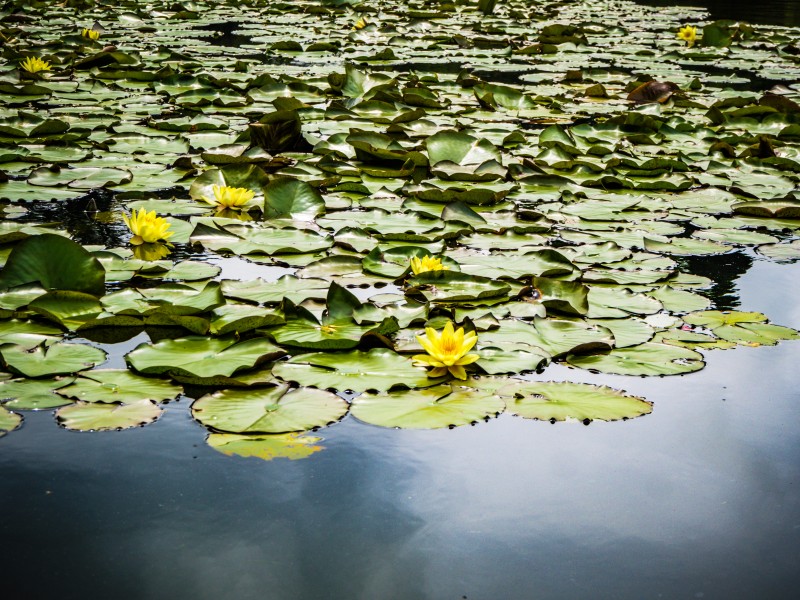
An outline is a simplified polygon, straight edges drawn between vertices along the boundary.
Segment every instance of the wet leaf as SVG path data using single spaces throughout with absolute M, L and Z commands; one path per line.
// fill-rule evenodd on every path
M 625 420 L 648 414 L 652 411 L 652 403 L 608 387 L 566 382 L 526 382 L 515 380 L 499 388 L 497 394 L 505 399 L 508 412 L 525 418 L 541 420 L 562 421 L 570 419 L 588 422 L 594 420 L 610 421 Z
M 213 433 L 206 438 L 207 444 L 215 450 L 229 456 L 253 457 L 268 461 L 278 458 L 286 458 L 290 460 L 296 460 L 306 458 L 322 450 L 323 446 L 318 445 L 322 441 L 322 437 L 292 433 L 288 434 L 248 435 Z
M 505 409 L 505 403 L 498 397 L 465 387 L 445 385 L 386 393 L 367 392 L 354 399 L 351 411 L 354 416 L 363 422 L 378 426 L 411 429 L 432 429 L 465 425 L 496 416 Z
M 129 404 L 79 403 L 61 408 L 56 411 L 56 418 L 60 426 L 70 430 L 79 431 L 112 431 L 144 426 L 157 420 L 163 411 L 149 400 L 142 400 Z
M 347 403 L 334 394 L 316 388 L 292 388 L 284 384 L 266 388 L 243 390 L 225 390 L 201 397 L 192 404 L 192 413 L 195 419 L 213 430 L 234 433 L 281 433 L 307 430 L 317 427 L 323 427 L 343 417 L 348 409 Z

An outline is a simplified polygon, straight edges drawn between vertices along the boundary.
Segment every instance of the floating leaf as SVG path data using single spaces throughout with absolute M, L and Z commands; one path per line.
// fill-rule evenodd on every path
M 22 416 L 8 410 L 1 406 L 0 407 L 0 437 L 20 427 L 23 420 Z
M 51 345 L 42 344 L 31 350 L 13 346 L 0 347 L 0 355 L 9 369 L 27 377 L 38 377 L 59 375 L 73 373 L 92 368 L 97 364 L 104 362 L 106 358 L 106 354 L 103 350 L 83 344 L 69 343 L 56 343 Z
M 287 361 L 278 362 L 273 368 L 273 374 L 286 381 L 293 381 L 303 385 L 342 391 L 356 391 L 375 390 L 384 391 L 397 386 L 410 387 L 427 387 L 433 385 L 443 379 L 429 379 L 425 368 L 413 366 L 412 358 L 402 356 L 390 350 L 377 348 L 367 351 L 354 351 L 338 353 L 315 353 L 298 355 Z
M 215 450 L 229 456 L 253 457 L 268 461 L 278 458 L 286 458 L 290 460 L 296 460 L 306 458 L 322 450 L 323 446 L 317 445 L 322 441 L 321 437 L 294 433 L 284 434 L 258 435 L 249 435 L 210 433 L 206 440 L 207 444 Z
M 224 390 L 201 397 L 192 404 L 192 413 L 195 419 L 213 430 L 234 433 L 281 433 L 308 430 L 317 427 L 323 427 L 343 417 L 348 409 L 347 403 L 336 395 L 323 390 L 312 388 L 291 388 L 286 384 L 260 389 L 234 390 Z
M 142 400 L 137 402 L 129 404 L 79 403 L 61 408 L 56 411 L 56 418 L 60 426 L 75 431 L 111 431 L 143 426 L 153 422 L 164 412 L 156 405 L 149 400 Z
M 581 356 L 571 355 L 567 357 L 567 362 L 573 366 L 612 374 L 650 376 L 661 375 L 675 375 L 688 373 L 702 369 L 705 364 L 701 354 L 690 349 L 655 343 L 646 343 L 638 346 L 615 349 L 606 354 L 590 355 Z
M 56 390 L 68 385 L 73 381 L 74 377 L 38 380 L 30 379 L 21 379 L 6 381 L 0 384 L 0 399 L 4 399 L 5 407 L 26 410 L 43 410 L 55 408 L 71 403 L 71 400 L 57 394 Z
M 271 181 L 264 189 L 264 215 L 268 218 L 290 217 L 309 220 L 323 213 L 325 208 L 325 203 L 319 192 L 307 183 L 293 178 L 283 177 Z
M 163 340 L 154 344 L 142 344 L 126 355 L 126 361 L 132 368 L 141 373 L 154 375 L 165 374 L 200 384 L 204 383 L 213 385 L 216 380 L 230 376 L 239 371 L 252 368 L 281 356 L 285 353 L 265 338 L 255 338 L 240 342 L 231 337 L 216 339 L 210 339 L 202 337 L 189 337 L 185 338 Z
M 183 391 L 182 387 L 159 379 L 143 377 L 122 369 L 108 369 L 106 370 L 93 370 L 83 374 L 65 387 L 61 387 L 56 391 L 59 395 L 85 402 L 120 403 L 130 403 L 145 399 L 152 400 L 158 402 L 173 399 Z
M 496 393 L 506 400 L 508 412 L 528 419 L 547 420 L 552 422 L 573 419 L 586 422 L 594 420 L 610 421 L 631 419 L 652 412 L 652 403 L 637 397 L 627 395 L 623 392 L 607 387 L 580 383 L 560 382 L 527 382 L 512 380 L 506 385 L 502 385 Z
M 505 409 L 504 401 L 497 396 L 489 395 L 484 392 L 460 386 L 439 385 L 422 389 L 398 391 L 391 393 L 366 393 L 354 398 L 351 411 L 354 416 L 363 422 L 384 427 L 416 429 L 432 429 L 464 425 L 494 417 Z
M 68 290 L 100 296 L 105 292 L 105 271 L 99 261 L 79 244 L 61 236 L 52 234 L 43 234 L 27 238 L 14 247 L 0 275 L 0 290 L 28 284 L 38 283 L 47 290 Z

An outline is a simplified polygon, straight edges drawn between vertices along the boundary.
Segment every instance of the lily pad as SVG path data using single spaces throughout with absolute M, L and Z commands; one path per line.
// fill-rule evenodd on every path
M 286 384 L 266 388 L 243 390 L 225 390 L 204 396 L 192 403 L 192 413 L 195 419 L 213 430 L 234 433 L 282 433 L 307 430 L 325 426 L 340 419 L 347 413 L 348 404 L 336 395 L 320 389 L 310 388 L 291 388 Z
M 8 368 L 12 371 L 28 377 L 37 377 L 61 375 L 74 373 L 92 368 L 97 364 L 104 362 L 107 354 L 102 350 L 85 344 L 67 343 L 56 343 L 48 346 L 44 343 L 29 351 L 16 346 L 0 347 L 0 355 Z
M 155 344 L 142 344 L 126 355 L 126 362 L 139 373 L 157 375 L 164 374 L 194 383 L 211 385 L 240 371 L 252 368 L 281 356 L 284 352 L 265 338 L 256 338 L 239 342 L 233 337 L 214 339 L 198 337 L 161 340 Z
M 157 420 L 164 411 L 149 400 L 142 400 L 137 402 L 129 404 L 79 403 L 61 408 L 56 411 L 56 418 L 60 426 L 70 430 L 79 431 L 114 431 L 147 425 Z
M 100 262 L 79 244 L 61 236 L 52 234 L 43 234 L 29 237 L 15 245 L 0 275 L 0 290 L 33 283 L 38 283 L 47 290 L 68 290 L 101 296 L 105 290 L 105 271 Z
M 120 403 L 130 403 L 146 399 L 158 402 L 173 399 L 183 391 L 182 387 L 167 381 L 140 376 L 123 369 L 109 369 L 105 370 L 93 370 L 84 374 L 65 387 L 61 387 L 56 391 L 61 396 L 85 402 Z
M 10 411 L 0 405 L 0 437 L 20 427 L 23 420 L 22 416 Z
M 278 458 L 285 458 L 291 460 L 303 459 L 323 450 L 323 446 L 318 444 L 322 441 L 321 437 L 296 433 L 282 434 L 256 435 L 246 435 L 223 433 L 210 433 L 206 440 L 207 444 L 215 450 L 229 456 L 252 457 L 268 461 Z
M 335 353 L 315 353 L 298 355 L 287 361 L 278 362 L 273 368 L 273 374 L 286 381 L 294 381 L 301 385 L 345 391 L 388 390 L 394 387 L 428 387 L 443 380 L 428 378 L 426 369 L 414 366 L 410 357 L 405 357 L 387 349 L 376 348 L 368 351 L 355 351 Z
M 465 425 L 497 416 L 505 409 L 505 404 L 501 398 L 481 391 L 465 387 L 445 385 L 439 385 L 422 389 L 415 389 L 385 393 L 366 393 L 354 398 L 351 411 L 354 416 L 363 422 L 384 427 L 415 429 L 432 429 Z
M 308 221 L 325 212 L 325 203 L 319 192 L 306 182 L 291 177 L 283 177 L 272 180 L 264 189 L 264 215 L 268 218 L 291 217 Z
M 577 356 L 571 355 L 567 357 L 567 362 L 573 366 L 612 374 L 644 376 L 680 375 L 700 370 L 705 366 L 702 355 L 695 351 L 685 348 L 663 344 L 652 343 L 648 342 L 637 346 L 615 349 L 605 354 Z
M 565 382 L 526 382 L 515 380 L 500 388 L 496 393 L 505 398 L 508 412 L 526 418 L 555 422 L 571 419 L 587 422 L 594 420 L 610 421 L 631 419 L 652 412 L 652 403 L 645 400 L 605 386 Z
M 27 410 L 46 410 L 70 404 L 72 401 L 55 393 L 58 389 L 68 385 L 73 381 L 75 377 L 64 377 L 66 378 L 40 380 L 36 379 L 21 379 L 6 381 L 0 384 L 0 399 L 4 400 L 4 405 L 8 408 Z

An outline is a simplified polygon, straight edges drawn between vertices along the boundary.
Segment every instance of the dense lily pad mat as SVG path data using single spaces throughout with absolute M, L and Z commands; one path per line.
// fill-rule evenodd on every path
M 655 11 L 625 2 L 508 2 L 198 1 L 33 3 L 11 0 L 0 14 L 0 220 L 0 358 L 10 378 L 0 385 L 4 433 L 22 423 L 13 409 L 57 409 L 60 424 L 78 430 L 118 429 L 151 423 L 161 413 L 157 403 L 192 394 L 194 418 L 213 431 L 208 444 L 226 455 L 299 458 L 319 451 L 318 439 L 296 433 L 326 426 L 351 413 L 363 422 L 390 427 L 446 427 L 478 422 L 504 412 L 539 420 L 624 420 L 650 413 L 652 405 L 612 389 L 534 382 L 552 360 L 603 373 L 651 376 L 688 374 L 704 367 L 709 349 L 773 344 L 800 336 L 763 316 L 714 305 L 713 281 L 688 271 L 689 260 L 757 251 L 766 260 L 796 261 L 800 223 L 800 105 L 797 31 L 755 28 L 743 23 L 710 23 L 688 9 Z M 106 346 L 144 333 L 150 337 L 126 355 L 129 371 L 102 369 Z M 411 358 L 451 322 L 454 338 L 430 348 L 432 363 Z M 249 268 L 233 277 L 217 265 L 232 256 Z M 687 14 L 698 29 L 696 40 L 677 39 Z

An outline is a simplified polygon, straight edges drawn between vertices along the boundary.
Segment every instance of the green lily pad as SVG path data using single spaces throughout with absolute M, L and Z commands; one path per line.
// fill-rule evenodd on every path
M 580 383 L 560 382 L 533 382 L 511 381 L 506 385 L 502 386 L 496 393 L 505 399 L 508 412 L 526 418 L 555 422 L 571 419 L 587 422 L 594 420 L 610 421 L 625 420 L 652 413 L 652 403 L 645 400 L 608 387 Z
M 0 438 L 10 432 L 20 427 L 23 420 L 22 416 L 8 410 L 1 406 L 0 407 Z
M 766 244 L 758 247 L 757 252 L 771 259 L 782 261 L 794 261 L 800 258 L 800 240 L 794 240 L 790 242 L 771 244 Z
M 183 391 L 182 387 L 167 381 L 140 376 L 123 369 L 109 369 L 105 370 L 93 370 L 83 374 L 69 385 L 60 388 L 56 391 L 61 396 L 78 400 L 83 402 L 130 403 L 145 399 L 159 402 L 173 399 Z
M 79 403 L 61 408 L 56 411 L 56 418 L 60 426 L 70 430 L 79 431 L 114 431 L 147 425 L 157 420 L 164 411 L 149 400 L 142 400 L 137 402 L 129 404 Z
M 28 305 L 28 309 L 71 330 L 75 330 L 84 324 L 92 320 L 103 312 L 103 308 L 99 300 L 94 295 L 78 292 L 57 290 L 49 292 L 38 297 Z
M 573 366 L 612 374 L 641 376 L 672 375 L 686 374 L 702 369 L 705 365 L 702 354 L 686 348 L 649 342 L 637 346 L 615 349 L 606 354 L 577 356 L 571 355 L 567 357 L 567 362 Z
M 306 182 L 289 177 L 280 177 L 270 182 L 264 189 L 264 214 L 266 218 L 292 217 L 298 219 L 308 220 L 325 212 L 325 203 L 318 191 Z
M 21 379 L 6 381 L 0 384 L 0 399 L 4 399 L 4 405 L 8 408 L 27 410 L 45 410 L 71 404 L 71 400 L 57 394 L 56 390 L 68 385 L 73 381 L 75 377 L 66 377 L 64 378 L 39 380 L 31 379 Z
M 195 383 L 213 385 L 215 381 L 229 377 L 240 371 L 252 368 L 281 356 L 284 352 L 265 338 L 255 338 L 240 342 L 232 337 L 213 339 L 201 337 L 187 337 L 185 338 L 163 340 L 154 344 L 142 344 L 126 355 L 126 361 L 132 368 L 141 373 L 151 375 L 167 374 L 171 377 Z
M 239 334 L 259 328 L 275 326 L 285 323 L 283 316 L 276 312 L 252 305 L 236 304 L 228 304 L 215 308 L 212 314 L 213 319 L 210 326 L 213 335 L 225 335 L 229 333 L 235 333 Z
M 388 349 L 377 348 L 367 351 L 356 351 L 333 353 L 315 353 L 298 355 L 287 361 L 278 362 L 273 368 L 273 374 L 286 381 L 293 381 L 302 385 L 341 391 L 361 391 L 372 390 L 385 391 L 395 387 L 428 387 L 443 380 L 428 378 L 426 369 L 414 366 L 411 358 L 402 356 Z
M 22 347 L 26 349 L 30 349 L 44 342 L 51 343 L 57 341 L 61 336 L 61 330 L 50 325 L 15 319 L 0 321 L 0 345 L 9 344 L 14 344 Z
M 293 275 L 285 275 L 270 283 L 259 278 L 249 281 L 230 281 L 226 280 L 222 282 L 222 289 L 225 296 L 229 298 L 267 304 L 276 304 L 287 298 L 293 302 L 298 303 L 310 298 L 319 299 L 325 298 L 328 292 L 330 284 L 327 280 L 316 278 L 299 278 Z
M 56 343 L 48 346 L 43 343 L 30 351 L 16 346 L 8 346 L 0 347 L 0 355 L 8 368 L 12 371 L 28 377 L 39 377 L 69 374 L 92 368 L 97 364 L 104 362 L 106 358 L 106 354 L 103 350 L 83 344 L 69 343 Z
M 100 296 L 105 292 L 105 271 L 100 262 L 79 244 L 61 236 L 50 234 L 34 235 L 18 243 L 12 251 L 0 275 L 0 289 L 6 289 L 33 283 L 38 283 L 46 289 L 68 290 Z
M 225 433 L 210 433 L 206 440 L 207 444 L 215 450 L 229 456 L 252 457 L 267 461 L 279 458 L 294 460 L 306 458 L 322 450 L 324 446 L 318 445 L 322 441 L 321 437 L 296 433 L 259 435 L 245 435 Z
M 712 330 L 721 326 L 725 325 L 729 326 L 741 323 L 762 323 L 767 321 L 767 316 L 762 313 L 754 312 L 730 311 L 721 311 L 713 310 L 711 311 L 702 311 L 689 314 L 683 317 L 684 322 L 693 325 L 702 326 Z
M 348 404 L 336 395 L 320 389 L 310 388 L 290 388 L 286 383 L 268 388 L 220 391 L 201 397 L 192 404 L 192 413 L 195 419 L 213 430 L 234 433 L 282 433 L 307 430 L 318 427 L 323 427 L 342 418 L 347 413 Z
M 470 275 L 456 271 L 446 271 L 440 270 L 422 272 L 408 279 L 406 293 L 411 296 L 419 295 L 429 302 L 459 302 L 479 300 L 506 296 L 510 290 L 510 285 L 487 278 Z
M 363 422 L 384 427 L 415 429 L 432 429 L 465 425 L 494 417 L 501 413 L 505 408 L 505 403 L 499 397 L 466 387 L 446 385 L 439 385 L 432 387 L 399 391 L 391 393 L 366 393 L 354 398 L 351 411 L 354 416 Z

